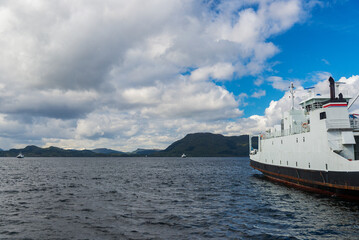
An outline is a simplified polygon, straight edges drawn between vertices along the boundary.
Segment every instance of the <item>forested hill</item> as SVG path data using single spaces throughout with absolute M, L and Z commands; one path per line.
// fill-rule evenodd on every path
M 153 154 L 156 156 L 163 156 L 180 157 L 183 153 L 190 157 L 220 157 L 249 156 L 248 135 L 234 136 L 224 136 L 219 134 L 205 133 L 194 133 L 187 135 L 182 139 L 175 142 L 168 147 L 164 150 Z
M 249 156 L 248 135 L 236 136 L 224 136 L 219 134 L 205 133 L 193 133 L 185 136 L 184 138 L 173 143 L 164 150 L 152 149 L 138 149 L 132 152 L 125 152 L 117 151 L 105 148 L 100 148 L 92 150 L 71 150 L 54 147 L 42 148 L 35 146 L 28 146 L 22 149 L 0 150 L 0 157 L 16 157 L 20 152 L 26 156 L 24 157 L 139 157 L 143 156 L 156 157 L 180 157 L 183 153 L 190 157 L 232 157 Z
M 121 152 L 101 153 L 95 151 L 87 150 L 70 150 L 54 147 L 42 148 L 35 146 L 31 145 L 26 147 L 22 149 L 12 149 L 5 151 L 0 151 L 0 156 L 3 157 L 13 157 L 17 156 L 20 152 L 27 157 L 112 157 L 110 156 L 116 157 L 129 156 L 126 154 Z

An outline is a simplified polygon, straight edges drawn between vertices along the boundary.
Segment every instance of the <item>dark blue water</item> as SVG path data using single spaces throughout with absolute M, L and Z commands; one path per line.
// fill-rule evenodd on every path
M 359 204 L 342 201 L 332 198 L 307 193 L 270 182 L 264 179 L 260 173 L 250 168 L 248 158 L 80 158 L 27 158 L 23 159 L 3 158 L 0 162 L 0 238 L 23 239 L 202 239 L 357 239 L 359 232 Z

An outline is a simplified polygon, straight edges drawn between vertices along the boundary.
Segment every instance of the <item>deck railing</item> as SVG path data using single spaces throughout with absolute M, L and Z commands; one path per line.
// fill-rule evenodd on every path
M 350 124 L 351 128 L 353 128 L 355 130 L 359 130 L 359 119 L 355 118 L 356 119 L 350 119 Z
M 271 138 L 275 138 L 280 137 L 292 135 L 303 133 L 310 132 L 310 126 L 309 124 L 304 126 L 297 126 L 291 129 L 281 130 L 283 131 L 271 132 L 266 132 L 264 135 L 263 133 L 263 138 L 267 139 Z

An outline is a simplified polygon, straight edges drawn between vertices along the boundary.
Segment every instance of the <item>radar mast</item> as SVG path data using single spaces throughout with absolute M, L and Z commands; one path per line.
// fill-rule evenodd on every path
M 290 87 L 291 98 L 292 104 L 291 108 L 293 111 L 294 107 L 294 86 L 293 82 L 291 82 Z

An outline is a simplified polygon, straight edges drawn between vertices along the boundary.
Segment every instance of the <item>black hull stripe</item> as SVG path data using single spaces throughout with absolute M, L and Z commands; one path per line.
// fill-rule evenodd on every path
M 324 189 L 337 189 L 355 191 L 359 191 L 359 172 L 333 172 L 319 171 L 299 169 L 277 166 L 266 164 L 261 163 L 251 160 L 250 165 L 254 168 L 273 178 L 276 178 L 280 180 L 285 180 L 294 183 L 311 187 L 317 187 L 319 186 Z

